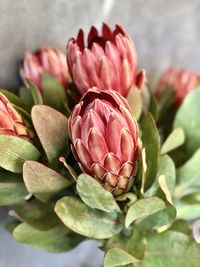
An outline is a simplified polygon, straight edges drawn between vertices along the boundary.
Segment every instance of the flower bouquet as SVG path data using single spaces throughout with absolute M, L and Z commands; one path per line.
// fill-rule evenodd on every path
M 0 89 L 0 205 L 10 207 L 9 215 L 13 218 L 6 226 L 16 241 L 50 252 L 65 252 L 71 250 L 86 239 L 98 239 L 100 248 L 105 254 L 103 266 L 108 267 L 122 266 L 147 267 L 200 267 L 200 249 L 193 237 L 190 221 L 200 216 L 200 99 L 199 75 L 183 70 L 169 69 L 162 77 L 156 90 L 151 91 L 144 71 L 138 71 L 136 50 L 132 40 L 126 31 L 119 25 L 113 31 L 104 23 L 100 34 L 93 26 L 87 37 L 87 45 L 84 39 L 84 34 L 81 29 L 76 37 L 68 40 L 66 56 L 57 49 L 44 47 L 34 53 L 26 53 L 21 63 L 19 72 L 24 85 L 20 87 L 18 96 L 4 89 Z

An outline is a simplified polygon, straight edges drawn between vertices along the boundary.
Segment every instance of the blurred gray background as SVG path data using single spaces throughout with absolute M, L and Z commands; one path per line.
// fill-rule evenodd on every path
M 36 0 L 32 1 L 24 0 L 0 0 L 0 87 L 12 90 L 16 90 L 19 83 L 18 74 L 18 67 L 19 61 L 26 50 L 34 50 L 45 44 L 61 47 L 64 51 L 68 37 L 75 36 L 80 27 L 87 31 L 93 24 L 100 28 L 102 21 L 106 22 L 112 26 L 116 23 L 121 24 L 127 29 L 133 38 L 137 48 L 140 68 L 146 69 L 149 81 L 154 86 L 159 76 L 165 69 L 171 65 L 178 67 L 184 67 L 196 72 L 200 72 L 200 18 L 199 14 L 200 8 L 200 0 L 170 0 L 166 1 L 158 0 L 73 0 Z M 24 245 L 16 244 L 9 234 L 4 229 L 3 225 L 5 221 L 9 220 L 6 209 L 0 208 L 0 267 L 78 267 L 86 265 L 89 261 L 88 267 L 101 267 L 102 253 L 96 249 L 98 244 L 93 241 L 82 244 L 76 249 L 69 253 L 58 255 L 54 255 L 38 251 Z

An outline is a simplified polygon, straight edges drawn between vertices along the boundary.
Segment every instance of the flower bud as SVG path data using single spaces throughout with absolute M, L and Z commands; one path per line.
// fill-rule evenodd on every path
M 112 90 L 98 91 L 97 88 L 91 88 L 83 97 L 80 103 L 76 105 L 69 120 L 69 132 L 72 143 L 72 151 L 82 170 L 86 173 L 91 175 L 99 181 L 102 185 L 102 186 L 115 195 L 118 195 L 128 190 L 133 181 L 133 177 L 136 171 L 140 148 L 138 137 L 138 128 L 136 120 L 131 115 L 129 106 L 126 100 L 118 93 Z
M 163 90 L 167 87 L 171 87 L 171 88 L 175 93 L 175 97 L 174 102 L 176 106 L 179 106 L 182 102 L 185 97 L 191 90 L 195 88 L 195 87 L 199 81 L 200 77 L 196 73 L 192 73 L 184 69 L 178 70 L 177 70 L 173 68 L 170 68 L 165 71 L 158 84 L 158 86 L 156 92 L 158 96 L 159 98 L 159 96 Z
M 135 85 L 139 87 L 143 83 L 141 79 L 143 76 L 142 74 L 138 80 L 137 67 L 137 56 L 136 49 L 132 40 L 126 31 L 122 27 L 117 25 L 113 32 L 106 24 L 103 24 L 102 29 L 102 34 L 100 35 L 95 27 L 92 27 L 88 35 L 86 46 L 84 42 L 84 34 L 82 30 L 79 31 L 76 39 L 72 38 L 69 41 L 67 47 L 67 59 L 69 70 L 74 82 L 82 96 L 90 88 L 94 86 L 98 87 L 99 90 L 113 90 L 118 91 L 121 95 L 126 97 L 131 87 Z
M 33 81 L 37 86 L 41 91 L 42 89 L 42 75 L 44 72 L 48 72 L 50 74 L 59 81 L 60 84 L 65 88 L 67 87 L 68 77 L 68 70 L 65 56 L 60 50 L 47 47 L 44 47 L 34 53 L 27 52 L 24 56 L 24 57 L 21 63 L 20 70 L 20 75 L 23 81 L 26 83 L 25 79 L 29 79 Z
M 1 93 L 0 94 L 0 134 L 13 135 L 20 137 L 26 140 L 30 140 L 30 133 L 25 123 L 20 115 L 13 107 L 6 97 Z

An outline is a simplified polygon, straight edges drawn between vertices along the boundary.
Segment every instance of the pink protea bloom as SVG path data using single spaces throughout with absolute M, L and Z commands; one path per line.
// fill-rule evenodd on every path
M 126 100 L 118 92 L 111 90 L 98 91 L 98 88 L 92 88 L 84 95 L 79 104 L 76 105 L 69 120 L 69 132 L 72 143 L 72 151 L 82 170 L 86 173 L 90 174 L 100 182 L 104 188 L 116 195 L 118 195 L 129 189 L 137 168 L 137 161 L 139 156 L 140 148 L 138 137 L 138 128 L 136 120 L 132 116 L 130 112 L 130 108 Z
M 182 102 L 185 97 L 190 91 L 194 89 L 199 81 L 200 77 L 197 73 L 192 73 L 184 69 L 178 70 L 177 70 L 173 68 L 170 68 L 165 71 L 158 84 L 158 86 L 156 92 L 158 96 L 158 97 L 165 88 L 170 87 L 174 90 L 175 94 L 175 97 L 174 102 L 176 106 L 179 106 Z
M 42 89 L 42 73 L 47 72 L 56 78 L 65 89 L 67 87 L 68 79 L 68 69 L 65 55 L 60 50 L 53 48 L 45 47 L 43 47 L 34 53 L 26 52 L 20 66 L 20 75 L 23 81 L 26 83 L 25 79 L 29 79 L 33 81 L 37 86 L 41 91 Z
M 0 134 L 13 135 L 20 137 L 26 140 L 29 140 L 31 137 L 31 133 L 28 129 L 25 123 L 20 115 L 13 107 L 7 98 L 1 93 L 0 94 Z
M 82 29 L 80 29 L 76 39 L 72 38 L 69 41 L 67 45 L 67 59 L 69 70 L 74 82 L 82 96 L 88 89 L 94 86 L 101 90 L 109 90 L 111 89 L 119 92 L 122 96 L 126 97 L 130 89 L 133 85 L 137 85 L 139 88 L 143 84 L 144 76 L 144 72 L 141 72 L 138 76 L 137 69 L 137 62 L 138 64 L 136 49 L 132 40 L 126 31 L 122 27 L 117 25 L 113 32 L 106 24 L 103 24 L 102 29 L 102 34 L 100 35 L 95 27 L 91 27 L 87 40 L 87 45 L 85 45 L 84 38 L 84 34 Z

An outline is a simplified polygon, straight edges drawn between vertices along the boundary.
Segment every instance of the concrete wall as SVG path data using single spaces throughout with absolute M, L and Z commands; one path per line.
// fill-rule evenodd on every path
M 200 0 L 170 0 L 166 1 L 162 0 L 95 0 L 36 0 L 32 1 L 28 0 L 0 0 L 0 86 L 9 89 L 16 90 L 19 83 L 17 73 L 17 67 L 20 59 L 25 51 L 35 49 L 45 44 L 57 46 L 64 50 L 68 38 L 75 35 L 80 27 L 87 31 L 92 23 L 99 27 L 103 21 L 113 25 L 116 23 L 121 24 L 129 31 L 135 42 L 138 51 L 140 67 L 145 68 L 149 77 L 151 84 L 155 84 L 158 77 L 164 69 L 171 65 L 178 67 L 185 67 L 195 71 L 200 72 L 200 15 L 199 17 L 200 4 Z M 53 255 L 41 252 L 23 245 L 18 245 L 3 228 L 4 221 L 8 220 L 6 215 L 8 210 L 0 209 L 0 267 L 73 267 L 78 267 L 87 262 L 90 257 L 90 267 L 100 267 L 100 263 L 102 259 L 102 254 L 97 251 L 97 244 L 93 242 L 83 244 L 71 253 L 59 255 Z

